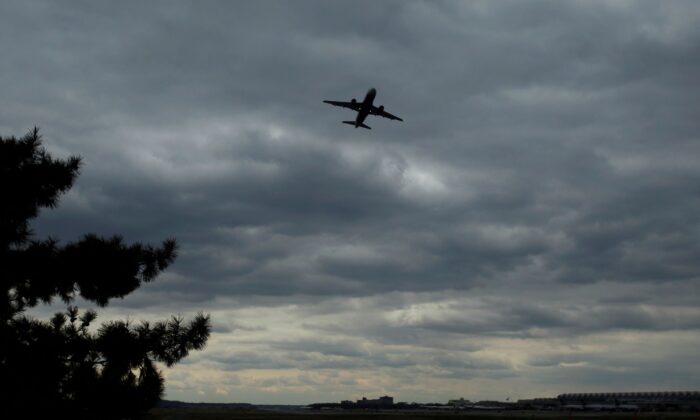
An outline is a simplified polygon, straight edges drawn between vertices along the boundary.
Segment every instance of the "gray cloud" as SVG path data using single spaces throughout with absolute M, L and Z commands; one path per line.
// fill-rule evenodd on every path
M 581 386 L 633 383 L 641 389 L 649 378 L 673 388 L 675 370 L 656 358 L 634 359 L 627 375 L 610 376 L 619 360 L 587 357 L 570 350 L 525 361 L 507 350 L 518 339 L 536 346 L 560 341 L 599 340 L 606 334 L 644 334 L 666 338 L 680 355 L 695 342 L 684 337 L 697 331 L 698 243 L 700 180 L 696 79 L 700 69 L 700 15 L 695 3 L 557 1 L 437 4 L 426 2 L 301 2 L 249 4 L 159 2 L 110 4 L 89 2 L 63 4 L 7 2 L 0 6 L 1 89 L 6 104 L 0 117 L 0 136 L 20 135 L 35 124 L 41 126 L 47 149 L 59 156 L 82 154 L 85 165 L 80 179 L 56 210 L 44 212 L 34 225 L 37 234 L 69 241 L 88 231 L 153 242 L 172 236 L 181 242 L 180 258 L 164 276 L 111 306 L 113 313 L 210 311 L 228 318 L 214 319 L 216 338 L 243 337 L 240 351 L 227 352 L 217 346 L 193 358 L 187 369 L 206 369 L 206 358 L 230 366 L 230 372 L 261 369 L 294 370 L 391 369 L 444 381 L 483 377 L 515 384 L 526 375 L 543 390 L 575 386 L 564 371 L 575 367 Z M 406 120 L 402 123 L 372 119 L 372 131 L 351 129 L 338 123 L 351 113 L 325 106 L 320 100 L 359 98 L 371 86 L 378 87 L 377 101 Z M 306 394 L 325 396 L 319 377 L 275 380 L 236 376 L 228 386 L 251 381 L 269 401 Z M 360 393 L 360 382 L 349 376 L 325 379 L 326 388 Z M 177 378 L 171 388 L 183 399 L 199 393 Z M 218 399 L 217 386 L 204 385 L 192 376 L 203 395 Z M 533 368 L 525 373 L 515 368 L 520 362 Z M 408 395 L 417 391 L 392 384 Z

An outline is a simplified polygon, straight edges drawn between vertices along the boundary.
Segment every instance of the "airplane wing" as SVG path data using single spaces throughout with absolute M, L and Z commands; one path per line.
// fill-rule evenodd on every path
M 348 108 L 357 111 L 359 110 L 361 104 L 357 102 L 351 102 L 335 101 L 331 101 L 325 100 L 322 102 L 327 103 L 336 106 Z
M 371 114 L 394 120 L 402 121 L 404 120 L 396 116 L 385 111 L 384 110 L 382 105 L 382 107 L 378 107 L 372 106 L 372 108 L 370 112 Z

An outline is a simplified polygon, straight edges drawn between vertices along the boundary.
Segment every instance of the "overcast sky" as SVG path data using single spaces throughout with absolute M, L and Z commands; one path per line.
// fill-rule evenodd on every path
M 190 401 L 276 403 L 306 403 L 391 395 L 398 401 L 437 401 L 545 397 L 567 392 L 697 390 L 700 386 L 700 110 L 700 3 L 696 1 L 447 1 L 65 2 L 17 0 L 0 4 L 0 136 L 20 135 L 39 125 L 46 147 L 57 156 L 80 155 L 85 159 L 81 176 L 56 210 L 43 212 L 34 225 L 38 237 L 53 235 L 65 243 L 89 232 L 155 243 L 172 236 L 180 242 L 180 258 L 158 279 L 100 312 L 101 318 L 154 319 L 209 312 L 215 327 L 207 347 L 166 372 L 166 398 Z M 321 101 L 361 99 L 371 86 L 378 90 L 375 103 L 404 119 L 404 123 L 370 116 L 367 131 L 342 124 L 355 114 Z

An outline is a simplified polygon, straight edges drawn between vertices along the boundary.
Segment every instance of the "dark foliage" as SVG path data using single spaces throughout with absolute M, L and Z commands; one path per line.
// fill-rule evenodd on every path
M 200 313 L 188 324 L 177 316 L 162 322 L 133 324 L 117 320 L 89 329 L 97 315 L 93 310 L 81 312 L 72 305 L 48 321 L 37 320 L 24 314 L 26 310 L 41 303 L 49 303 L 58 297 L 68 305 L 78 296 L 101 306 L 107 305 L 111 299 L 128 295 L 144 282 L 150 282 L 175 259 L 177 246 L 173 239 L 167 239 L 158 247 L 136 243 L 128 246 L 119 236 L 104 238 L 89 234 L 78 241 L 61 246 L 56 239 L 33 240 L 29 224 L 42 208 L 54 208 L 60 194 L 70 189 L 79 172 L 81 160 L 78 156 L 56 161 L 43 149 L 37 128 L 21 139 L 0 137 L 0 317 L 0 374 L 4 390 L 0 395 L 0 408 L 4 418 L 39 418 L 43 416 L 75 418 L 135 418 L 156 404 L 164 391 L 163 378 L 155 363 L 172 366 L 194 350 L 203 349 L 211 330 L 209 316 Z

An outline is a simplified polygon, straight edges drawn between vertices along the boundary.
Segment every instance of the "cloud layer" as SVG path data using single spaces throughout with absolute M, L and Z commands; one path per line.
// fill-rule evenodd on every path
M 84 173 L 56 210 L 43 213 L 34 226 L 38 235 L 70 240 L 84 233 L 123 234 L 128 240 L 155 241 L 172 236 L 180 241 L 181 255 L 168 274 L 109 308 L 103 316 L 163 317 L 171 313 L 211 312 L 216 329 L 209 347 L 168 372 L 167 397 L 189 400 L 303 403 L 389 394 L 403 401 L 549 396 L 562 392 L 694 388 L 700 365 L 692 350 L 698 346 L 700 195 L 699 136 L 700 11 L 694 3 L 555 1 L 493 3 L 355 2 L 351 4 L 301 1 L 252 4 L 157 2 L 116 5 L 76 2 L 71 5 L 12 2 L 0 5 L 1 89 L 6 102 L 0 117 L 0 136 L 20 135 L 35 124 L 42 128 L 47 149 L 58 156 L 83 155 Z M 406 120 L 402 123 L 370 117 L 371 130 L 356 130 L 339 123 L 351 113 L 323 105 L 321 99 L 361 99 L 369 86 L 378 88 L 377 102 Z

